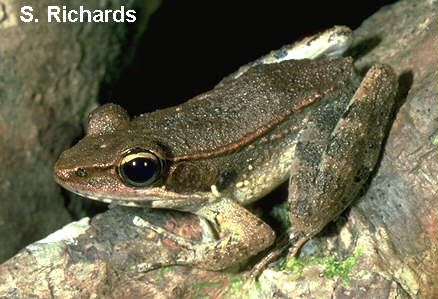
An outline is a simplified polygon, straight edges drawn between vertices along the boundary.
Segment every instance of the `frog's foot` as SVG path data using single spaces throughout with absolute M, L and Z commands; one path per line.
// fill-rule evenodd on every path
M 229 76 L 231 78 L 237 78 L 250 69 L 258 65 L 277 63 L 288 60 L 316 59 L 322 57 L 328 57 L 332 58 L 341 57 L 352 44 L 352 33 L 351 29 L 345 26 L 336 26 L 311 36 L 305 38 L 292 44 L 285 45 L 279 49 L 273 51 L 251 63 L 241 67 L 238 71 Z
M 310 238 L 306 234 L 302 233 L 300 233 L 293 235 L 284 235 L 274 246 L 272 250 L 266 255 L 253 267 L 248 275 L 248 279 L 252 279 L 255 280 L 259 277 L 263 270 L 267 268 L 269 264 L 275 261 L 283 254 L 285 250 L 289 248 L 288 256 L 286 257 L 291 258 L 297 255 L 299 250 Z
M 286 259 L 290 259 L 297 256 L 300 249 L 310 238 L 310 236 L 309 236 L 303 232 L 299 232 L 301 233 L 291 233 L 289 237 L 290 237 L 292 246 L 289 247 L 289 251 Z
M 266 255 L 259 261 L 252 268 L 247 276 L 247 282 L 255 281 L 260 275 L 268 266 L 271 263 L 277 260 L 284 252 L 290 245 L 290 241 L 289 236 L 285 235 L 280 238 L 267 255 Z
M 207 219 L 211 223 L 217 227 L 220 238 L 218 240 L 203 242 L 195 242 L 172 233 L 160 227 L 154 225 L 138 217 L 134 218 L 134 224 L 154 231 L 177 244 L 182 250 L 174 260 L 159 261 L 161 266 L 176 265 L 187 265 L 208 270 L 221 270 L 230 267 L 247 258 L 258 253 L 271 245 L 275 239 L 275 234 L 270 227 L 248 211 L 236 203 L 230 200 L 222 199 L 221 201 L 206 205 L 197 210 L 196 214 Z
M 289 251 L 287 257 L 288 259 L 294 257 L 298 254 L 299 249 L 310 239 L 306 234 L 302 233 L 297 233 L 295 234 L 285 235 L 277 241 L 272 250 L 270 250 L 268 254 L 253 267 L 246 277 L 243 289 L 247 291 L 253 286 L 255 282 L 261 274 L 268 266 L 270 263 L 275 262 L 289 247 Z
M 322 57 L 328 57 L 332 58 L 341 57 L 352 44 L 352 33 L 351 29 L 345 26 L 336 26 L 311 36 L 305 38 L 290 45 L 286 45 L 278 50 L 274 51 L 263 57 L 260 60 L 263 64 L 276 63 L 287 60 L 296 59 L 294 60 L 307 59 L 314 59 Z

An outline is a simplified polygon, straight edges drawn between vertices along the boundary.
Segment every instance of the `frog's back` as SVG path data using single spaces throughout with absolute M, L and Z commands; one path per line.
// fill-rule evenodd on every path
M 278 124 L 287 119 L 299 118 L 302 111 L 305 111 L 310 104 L 317 105 L 332 97 L 343 85 L 347 86 L 352 79 L 352 65 L 350 58 L 339 58 L 330 60 L 290 60 L 275 64 L 260 65 L 251 69 L 235 80 L 230 81 L 179 106 L 169 108 L 141 115 L 132 121 L 132 129 L 144 136 L 152 139 L 168 150 L 168 158 L 176 160 L 197 157 L 204 157 L 221 154 L 234 149 L 265 134 Z

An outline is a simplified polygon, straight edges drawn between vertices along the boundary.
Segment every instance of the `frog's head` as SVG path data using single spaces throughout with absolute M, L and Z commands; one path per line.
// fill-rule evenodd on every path
M 55 180 L 66 189 L 83 196 L 106 202 L 114 202 L 122 205 L 172 208 L 185 210 L 211 199 L 211 192 L 206 192 L 199 185 L 199 167 L 186 162 L 172 163 L 167 159 L 165 150 L 150 138 L 137 136 L 135 131 L 130 128 L 130 118 L 126 110 L 116 104 L 106 104 L 96 109 L 90 114 L 86 136 L 75 145 L 61 154 L 55 165 Z

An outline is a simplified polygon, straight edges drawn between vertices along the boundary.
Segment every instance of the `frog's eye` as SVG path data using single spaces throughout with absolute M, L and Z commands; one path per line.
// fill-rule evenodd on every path
M 162 169 L 162 164 L 160 159 L 156 156 L 149 152 L 143 151 L 128 154 L 122 159 L 119 165 L 119 173 L 121 177 L 123 182 L 127 185 L 138 187 L 142 187 L 150 185 L 156 181 L 160 174 Z

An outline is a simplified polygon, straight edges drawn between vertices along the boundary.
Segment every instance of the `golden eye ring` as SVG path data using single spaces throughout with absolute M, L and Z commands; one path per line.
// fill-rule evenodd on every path
M 155 181 L 159 178 L 162 171 L 162 161 L 154 154 L 145 150 L 137 149 L 130 152 L 121 159 L 118 169 L 119 175 L 125 185 L 137 187 L 144 187 L 152 185 Z

